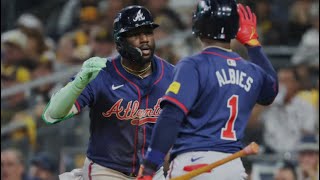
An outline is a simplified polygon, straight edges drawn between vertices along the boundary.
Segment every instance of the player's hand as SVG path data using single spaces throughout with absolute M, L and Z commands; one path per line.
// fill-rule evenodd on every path
M 258 34 L 256 28 L 256 16 L 255 14 L 251 12 L 251 10 L 248 6 L 244 7 L 243 5 L 239 3 L 238 6 L 237 10 L 239 15 L 239 29 L 237 33 L 236 39 L 241 43 L 245 45 L 254 46 L 261 46 L 258 40 Z
M 154 171 L 156 170 L 147 166 L 141 165 L 139 170 L 138 177 L 137 176 L 136 180 L 152 180 L 153 177 L 156 171 Z
M 106 67 L 106 58 L 95 57 L 91 57 L 93 58 L 90 58 L 84 62 L 80 71 L 76 76 L 73 82 L 74 82 L 75 86 L 80 89 L 84 89 L 86 86 L 88 84 L 94 79 L 102 68 Z
M 151 176 L 139 176 L 135 179 L 138 180 L 152 180 L 153 177 Z

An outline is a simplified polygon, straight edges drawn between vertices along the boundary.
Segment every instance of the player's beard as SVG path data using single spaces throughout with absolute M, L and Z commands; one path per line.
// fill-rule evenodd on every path
M 150 51 L 148 55 L 146 55 L 142 54 L 142 56 L 140 60 L 136 62 L 138 63 L 138 64 L 142 66 L 151 62 L 154 55 L 155 47 L 155 43 L 154 43 L 150 45 L 148 45 L 149 51 Z M 144 48 L 146 48 L 145 44 L 144 46 L 139 47 L 139 49 L 143 51 Z
M 154 55 L 155 47 L 155 43 L 156 42 L 152 41 L 151 42 L 147 44 L 143 44 L 138 47 L 135 47 L 129 43 L 125 42 L 124 42 L 121 44 L 117 45 L 117 49 L 119 53 L 120 53 L 122 57 L 141 67 L 142 67 L 147 64 L 150 63 Z M 148 52 L 145 51 L 147 50 Z

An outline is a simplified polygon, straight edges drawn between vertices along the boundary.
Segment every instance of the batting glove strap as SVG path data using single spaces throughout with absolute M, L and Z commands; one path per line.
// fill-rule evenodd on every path
M 247 5 L 246 8 L 241 4 L 238 4 L 238 10 L 240 26 L 236 37 L 239 42 L 245 45 L 252 46 L 261 46 L 259 41 L 258 40 L 258 34 L 256 30 L 256 16 L 255 14 L 251 12 L 250 8 Z

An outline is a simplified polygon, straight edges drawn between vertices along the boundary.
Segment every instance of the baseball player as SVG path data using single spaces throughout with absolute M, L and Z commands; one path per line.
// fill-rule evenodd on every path
M 162 110 L 153 132 L 151 142 L 137 179 L 144 180 L 151 179 L 156 169 L 162 164 L 165 155 L 172 146 L 170 168 L 167 179 L 179 176 L 198 168 L 213 163 L 244 148 L 241 142 L 248 119 L 255 104 L 268 105 L 272 103 L 278 92 L 278 84 L 277 75 L 270 62 L 263 52 L 256 31 L 256 17 L 249 8 L 242 5 L 237 6 L 235 0 L 200 0 L 193 16 L 193 32 L 201 41 L 204 46 L 202 51 L 192 56 L 182 59 L 176 66 L 174 72 L 174 78 L 161 103 Z M 198 180 L 241 180 L 246 178 L 245 170 L 240 159 L 236 159 L 209 172 L 204 173 L 194 178 Z M 236 37 L 242 44 L 246 45 L 251 62 L 243 59 L 237 53 L 230 51 L 230 41 Z
M 94 57 L 84 61 L 81 71 L 74 77 L 72 81 L 54 95 L 43 115 L 43 119 L 50 124 L 54 124 L 69 118 L 79 113 L 86 106 L 90 106 L 90 138 L 82 174 L 84 179 L 97 180 L 121 180 L 134 179 L 138 173 L 139 168 L 150 141 L 152 129 L 160 113 L 160 104 L 161 98 L 172 81 L 173 75 L 173 66 L 160 58 L 154 55 L 155 45 L 153 31 L 158 25 L 153 22 L 152 16 L 148 10 L 141 6 L 129 6 L 119 12 L 114 21 L 114 38 L 120 55 L 112 58 L 104 58 Z M 160 180 L 164 179 L 162 168 L 160 166 L 156 168 L 158 172 L 155 179 Z

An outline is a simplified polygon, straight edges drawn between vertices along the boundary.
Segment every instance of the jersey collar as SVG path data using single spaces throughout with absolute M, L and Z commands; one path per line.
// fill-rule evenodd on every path
M 153 81 L 152 85 L 156 84 L 162 79 L 164 71 L 164 65 L 162 61 L 159 57 L 155 56 L 153 56 L 152 61 L 152 69 L 153 71 L 151 75 L 143 79 L 141 79 L 138 77 L 134 75 L 129 73 L 122 67 L 121 62 L 121 56 L 119 56 L 114 59 L 115 60 L 114 65 L 116 69 L 118 69 L 121 74 L 128 79 L 132 80 L 137 83 L 146 79 L 152 78 L 151 82 L 152 81 Z
M 237 53 L 233 52 L 230 50 L 224 48 L 213 46 L 209 46 L 211 47 L 207 47 L 200 53 L 202 54 L 206 54 L 218 56 L 225 59 L 239 60 L 242 59 Z
M 203 51 L 207 51 L 207 49 L 214 48 L 222 50 L 228 52 L 232 52 L 232 49 L 228 49 L 217 46 L 205 46 L 207 47 L 203 48 Z

